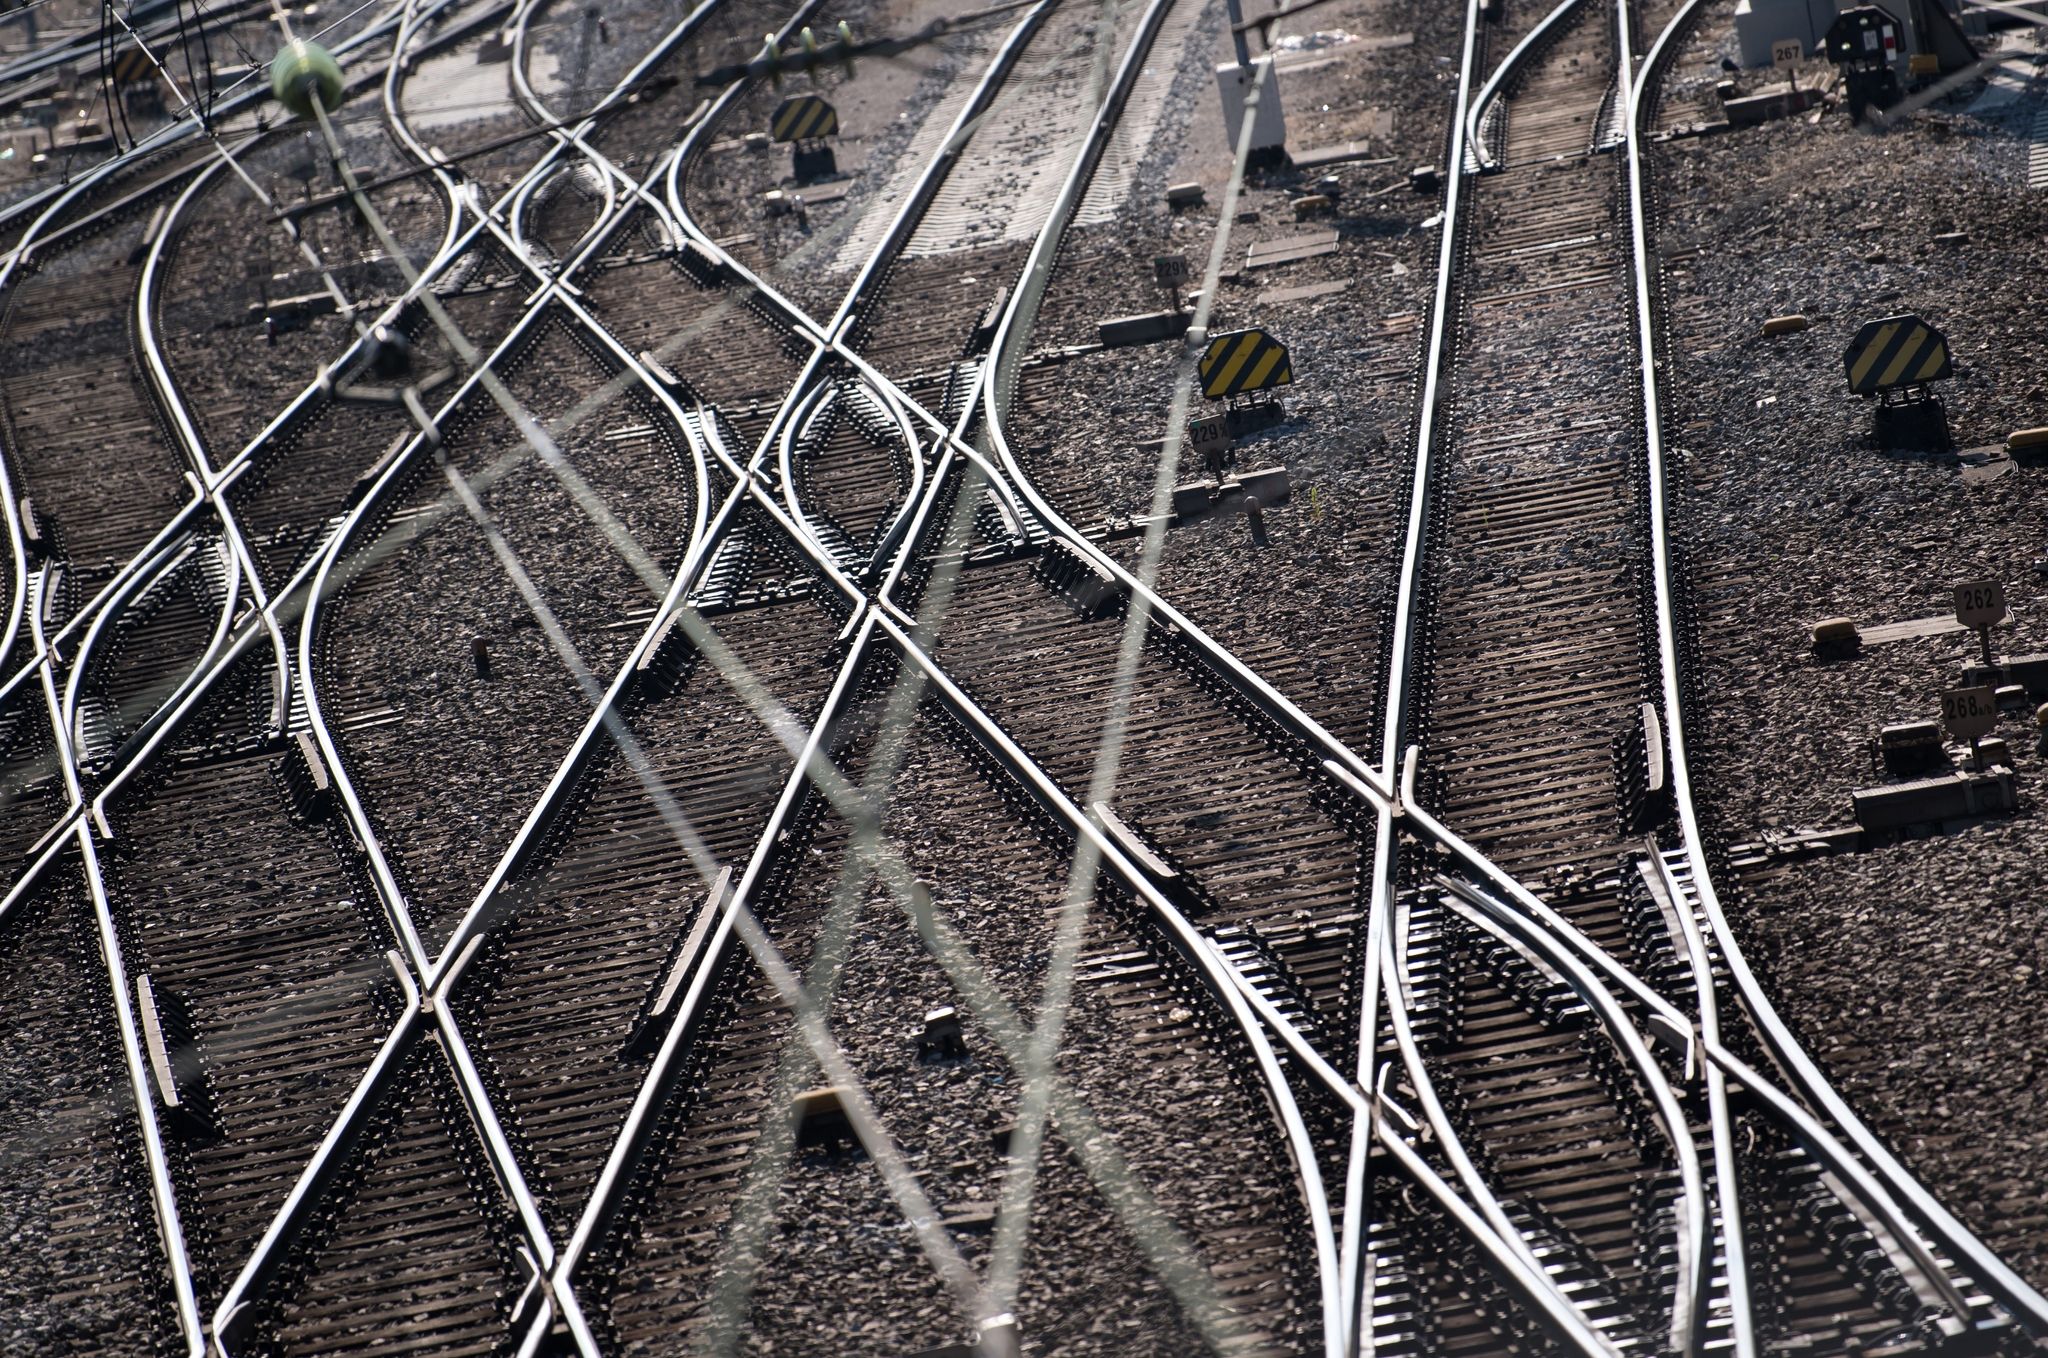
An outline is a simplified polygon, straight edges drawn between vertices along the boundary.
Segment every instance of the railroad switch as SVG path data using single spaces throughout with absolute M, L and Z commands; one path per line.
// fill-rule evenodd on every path
M 1995 764 L 1983 772 L 1965 771 L 1928 777 L 1882 787 L 1855 790 L 1852 794 L 1852 806 L 1857 824 L 1874 835 L 1892 835 L 1990 815 L 2010 814 L 2017 806 L 2011 768 Z
M 16 502 L 24 552 L 31 564 L 39 563 L 47 554 L 48 548 L 47 534 L 42 520 L 31 498 L 25 495 Z
M 287 746 L 278 774 L 293 814 L 302 822 L 313 823 L 321 821 L 330 813 L 333 803 L 332 784 L 318 745 L 309 732 L 297 732 Z
M 1876 761 L 1887 774 L 1905 776 L 1922 773 L 1939 765 L 1945 755 L 1939 725 L 1931 720 L 1888 725 L 1880 731 L 1873 752 Z
M 967 1054 L 961 1021 L 954 1007 L 944 1006 L 927 1012 L 917 1039 L 920 1057 L 925 1060 L 965 1059 Z
M 941 1224 L 949 1231 L 960 1232 L 986 1233 L 994 1229 L 997 1217 L 996 1204 L 970 1199 L 944 1214 Z
M 1654 703 L 1640 703 L 1636 716 L 1612 742 L 1620 832 L 1625 835 L 1643 834 L 1665 820 L 1671 813 L 1672 791 L 1667 772 L 1664 740 L 1660 716 Z
M 1177 485 L 1173 490 L 1172 509 L 1178 523 L 1184 525 L 1206 518 L 1241 510 L 1249 517 L 1257 513 L 1259 522 L 1255 532 L 1263 536 L 1263 509 L 1265 505 L 1284 502 L 1289 495 L 1288 475 L 1285 467 L 1276 466 L 1249 472 L 1242 477 L 1225 474 Z

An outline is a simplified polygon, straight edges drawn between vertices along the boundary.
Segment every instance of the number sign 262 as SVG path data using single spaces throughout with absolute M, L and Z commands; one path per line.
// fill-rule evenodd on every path
M 1956 585 L 1953 590 L 1955 616 L 1964 626 L 1985 627 L 2001 622 L 2008 615 L 2003 584 L 1995 579 Z

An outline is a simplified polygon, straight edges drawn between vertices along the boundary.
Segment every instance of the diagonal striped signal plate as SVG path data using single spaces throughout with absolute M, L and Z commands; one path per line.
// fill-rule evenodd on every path
M 125 50 L 116 57 L 111 69 L 111 78 L 117 86 L 149 80 L 154 75 L 154 66 L 147 52 L 138 45 Z
M 1844 353 L 1844 366 L 1852 393 L 1863 395 L 1875 394 L 1887 389 L 1949 378 L 1953 370 L 1945 335 L 1918 317 L 1907 313 L 1864 324 Z
M 838 129 L 836 110 L 827 101 L 817 95 L 802 95 L 785 99 L 776 109 L 771 120 L 771 138 L 778 143 L 810 139 L 837 135 Z
M 1261 329 L 1257 328 L 1217 335 L 1210 339 L 1198 363 L 1198 371 L 1204 396 L 1210 399 L 1222 399 L 1290 384 L 1292 380 L 1290 361 L 1285 346 Z

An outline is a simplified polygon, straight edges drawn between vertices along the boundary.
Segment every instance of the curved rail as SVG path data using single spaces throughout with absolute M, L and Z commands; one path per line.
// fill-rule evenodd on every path
M 1777 1065 L 1789 1076 L 1795 1088 L 1839 1130 L 1911 1216 L 1983 1289 L 2037 1335 L 2048 1334 L 2048 1299 L 2011 1269 L 1936 1200 L 1838 1094 L 1781 1017 L 1744 956 L 1708 870 L 1708 858 L 1694 798 L 1687 751 L 1675 597 L 1677 587 L 1668 538 L 1670 495 L 1662 438 L 1659 339 L 1651 277 L 1642 143 L 1657 81 L 1676 51 L 1676 38 L 1697 15 L 1701 0 L 1688 0 L 1653 45 L 1637 78 L 1628 84 L 1626 125 L 1630 216 L 1637 304 L 1637 342 L 1650 484 L 1654 578 L 1665 729 L 1682 845 L 1696 891 L 1741 1003 Z
M 1561 28 L 1585 0 L 1561 0 L 1558 4 L 1510 50 L 1473 99 L 1465 115 L 1465 131 L 1468 159 L 1462 158 L 1452 165 L 1471 163 L 1484 173 L 1501 169 L 1484 136 L 1484 124 L 1506 84 L 1519 74 L 1522 64 Z
M 715 974 L 715 962 L 706 962 L 692 982 L 613 1155 L 607 1165 L 584 1221 L 564 1253 L 563 1277 L 567 1277 L 607 1216 L 626 1169 L 637 1153 L 637 1141 L 658 1100 L 683 1034 L 688 1031 L 705 997 L 708 975 Z M 1320 1217 L 1318 1234 L 1326 1301 L 1331 1308 L 1329 1332 L 1333 1349 L 1340 1341 L 1341 1326 L 1336 1311 L 1333 1243 L 1310 1148 L 1284 1080 L 1271 1091 L 1287 1125 L 1291 1153 L 1310 1156 L 1301 1167 L 1302 1179 L 1313 1188 L 1310 1204 L 1311 1219 Z M 1111 97 L 1107 101 L 1082 159 L 1092 164 L 1116 118 L 1167 9 L 1168 0 L 1155 0 L 1133 41 Z M 1225 997 L 1255 1053 L 1263 1053 L 1260 1065 L 1268 1082 L 1280 1076 L 1262 1032 L 1241 1005 L 1230 1003 L 1231 986 L 1205 944 L 1193 959 Z M 915 659 L 928 681 L 944 690 L 950 682 L 918 647 L 910 631 L 899 625 L 893 605 L 872 606 L 859 635 L 865 638 L 876 621 L 890 633 L 898 649 Z M 727 268 L 740 275 L 800 322 L 808 320 L 749 274 L 745 274 L 697 229 L 680 202 L 679 184 L 682 155 L 671 162 L 670 185 L 671 204 L 694 239 Z M 722 919 L 715 941 L 707 948 L 706 957 L 723 958 L 734 947 L 733 916 L 747 898 L 770 855 L 765 851 L 749 861 L 748 873 Z M 811 755 L 805 754 L 785 789 L 784 797 L 764 834 L 764 843 L 770 843 L 802 792 Z M 905 407 L 931 423 L 938 423 L 863 362 L 834 344 L 832 348 L 865 374 L 877 389 L 903 400 Z M 1080 838 L 1113 849 L 1086 816 L 1062 798 L 1061 814 Z M 1132 865 L 1121 864 L 1120 871 L 1130 875 L 1132 888 L 1148 901 L 1158 894 Z M 851 308 L 843 307 L 839 321 L 828 327 L 804 325 L 818 343 L 843 333 L 843 320 Z M 846 692 L 863 646 L 858 643 L 835 687 L 835 695 Z M 835 702 L 828 700 L 826 713 L 813 730 L 813 745 L 830 721 Z M 1008 739 L 981 713 L 977 720 L 988 723 L 984 729 L 999 745 Z M 1030 785 L 1031 767 L 1018 750 L 1020 761 L 1012 766 Z M 891 237 L 904 235 L 909 219 L 901 212 Z M 917 521 L 928 524 L 931 496 L 926 496 Z M 969 721 L 976 721 L 979 710 L 969 702 L 960 710 Z M 935 488 L 946 483 L 944 461 L 931 480 Z M 947 459 L 953 454 L 958 436 L 948 440 Z M 876 271 L 863 270 L 863 284 L 852 291 L 864 292 L 865 279 Z M 943 155 L 957 155 L 957 145 L 949 145 Z M 820 569 L 830 571 L 830 561 L 817 562 Z M 913 530 L 910 540 L 919 541 L 922 533 Z M 1112 852 L 1111 865 L 1116 866 L 1122 861 Z M 572 1317 L 572 1327 L 580 1325 L 580 1317 Z

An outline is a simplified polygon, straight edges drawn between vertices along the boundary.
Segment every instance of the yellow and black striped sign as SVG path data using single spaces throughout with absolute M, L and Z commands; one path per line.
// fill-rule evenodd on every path
M 110 71 L 111 78 L 116 85 L 124 85 L 152 79 L 154 72 L 154 63 L 140 45 L 129 47 L 118 54 L 113 61 Z
M 1952 365 L 1944 335 L 1918 317 L 1908 314 L 1871 322 L 1862 327 L 1844 353 L 1844 365 L 1852 392 L 1868 396 L 1891 388 L 1949 378 L 1952 374 Z
M 778 106 L 771 120 L 771 139 L 778 143 L 832 136 L 836 135 L 838 128 L 836 111 L 827 101 L 815 95 L 802 95 L 786 99 Z
M 1204 396 L 1210 399 L 1223 399 L 1292 383 L 1291 367 L 1286 347 L 1261 329 L 1255 328 L 1211 337 L 1197 365 Z

